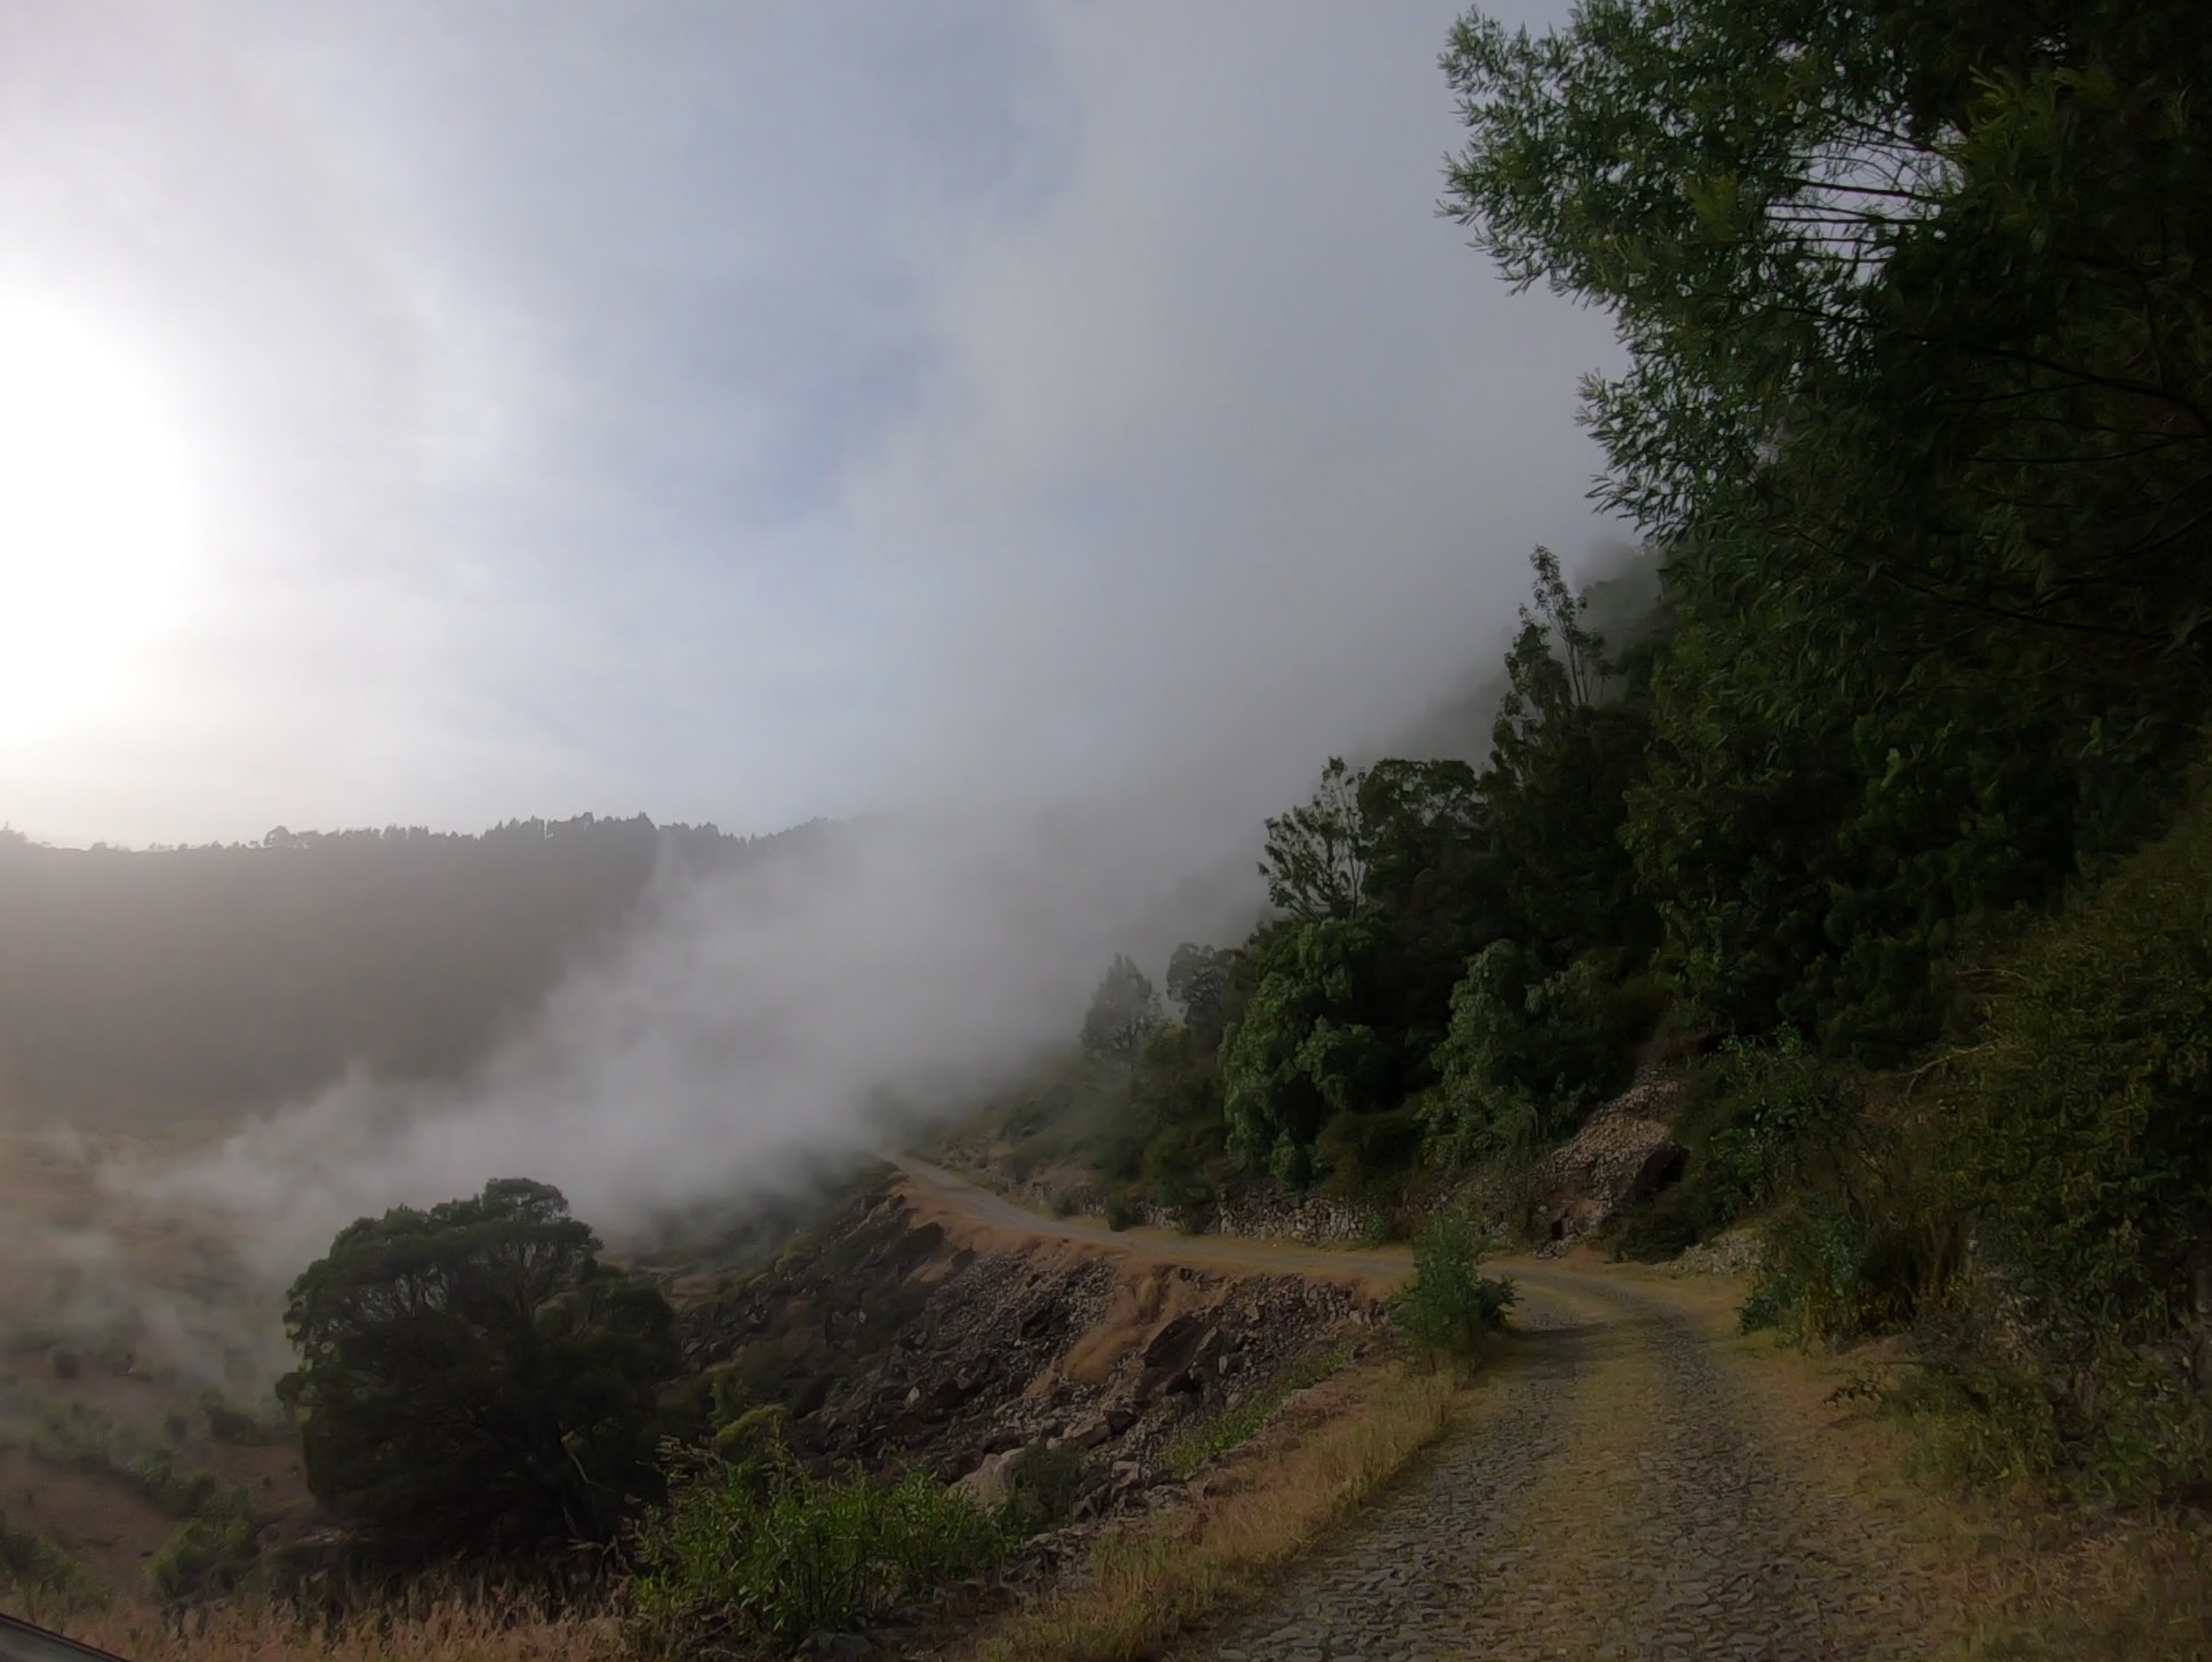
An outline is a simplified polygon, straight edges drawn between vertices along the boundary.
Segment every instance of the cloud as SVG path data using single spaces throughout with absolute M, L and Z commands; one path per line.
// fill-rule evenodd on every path
M 1038 4 L 929 9 L 516 7 L 116 12 L 118 45 L 15 21 L 19 40 L 90 66 L 100 129 L 38 128 L 80 175 L 92 151 L 141 195 L 174 189 L 185 297 L 167 314 L 235 415 L 240 525 L 254 532 L 179 669 L 175 714 L 104 736 L 9 813 L 36 829 L 118 815 L 106 835 L 252 835 L 270 822 L 485 823 L 525 810 L 629 810 L 762 828 L 821 813 L 874 815 L 809 864 L 663 891 L 622 957 L 578 975 L 479 1077 L 424 1093 L 359 1078 L 240 1136 L 170 1185 L 245 1209 L 289 1268 L 352 1215 L 522 1171 L 563 1184 L 589 1216 L 619 1219 L 781 1179 L 818 1154 L 865 1143 L 870 1103 L 986 1082 L 1066 1033 L 1107 955 L 1238 928 L 1257 898 L 1234 883 L 1194 903 L 1183 879 L 1249 863 L 1260 817 L 1302 795 L 1325 756 L 1382 740 L 1501 646 L 1534 541 L 1583 549 L 1603 534 L 1582 499 L 1597 456 L 1572 423 L 1575 378 L 1613 355 L 1602 319 L 1505 288 L 1431 212 L 1452 113 L 1435 61 L 1449 6 Z M 150 276 L 158 256 L 135 206 L 92 232 L 50 201 L 35 221 L 84 262 Z M 156 38 L 200 77 L 188 99 L 127 68 L 128 43 Z

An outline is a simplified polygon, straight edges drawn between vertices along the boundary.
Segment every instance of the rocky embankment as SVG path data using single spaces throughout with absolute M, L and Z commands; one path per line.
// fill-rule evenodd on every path
M 1079 1523 L 1152 1501 L 1169 1480 L 1158 1453 L 1181 1428 L 1240 1403 L 1294 1362 L 1336 1344 L 1358 1344 L 1376 1315 L 1371 1301 L 1343 1288 L 1286 1276 L 1241 1277 L 1138 1263 L 1050 1241 L 961 1239 L 919 1217 L 899 1193 L 881 1192 L 855 1202 L 751 1280 L 692 1302 L 683 1317 L 690 1357 L 724 1403 L 781 1406 L 790 1446 L 822 1471 L 854 1464 L 878 1471 L 923 1468 L 994 1501 L 1039 1451 L 1072 1450 L 1059 1464 L 1073 1469 L 1070 1515 Z

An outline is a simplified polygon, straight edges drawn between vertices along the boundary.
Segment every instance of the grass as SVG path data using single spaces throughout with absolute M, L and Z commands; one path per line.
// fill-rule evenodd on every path
M 1334 1415 L 1300 1435 L 1286 1423 L 1253 1441 L 1219 1493 L 1191 1507 L 1139 1520 L 1107 1535 L 1096 1550 L 1088 1574 L 991 1628 L 961 1655 L 969 1662 L 1134 1662 L 1218 1611 L 1251 1596 L 1270 1570 L 1284 1563 L 1328 1525 L 1365 1502 L 1447 1428 L 1464 1375 L 1393 1364 L 1349 1379 Z
M 2196 1662 L 2212 1654 L 2212 1539 L 2201 1519 L 2151 1513 L 2093 1518 L 2025 1502 L 1981 1507 L 1948 1544 L 1974 1617 L 1967 1641 L 1951 1653 L 1957 1662 L 2103 1662 L 2120 1657 L 2133 1662 Z
M 620 1621 L 611 1617 L 547 1616 L 448 1598 L 417 1611 L 373 1615 L 330 1630 L 309 1625 L 273 1607 L 214 1606 L 173 1621 L 142 1612 L 94 1615 L 64 1622 L 60 1629 L 70 1636 L 141 1662 L 629 1662 L 635 1653 Z
M 1266 1424 L 1287 1397 L 1326 1380 L 1346 1362 L 1349 1350 L 1339 1345 L 1297 1360 L 1239 1403 L 1182 1428 L 1164 1444 L 1157 1459 L 1159 1467 L 1177 1481 L 1187 1479 L 1206 1461 L 1244 1444 Z

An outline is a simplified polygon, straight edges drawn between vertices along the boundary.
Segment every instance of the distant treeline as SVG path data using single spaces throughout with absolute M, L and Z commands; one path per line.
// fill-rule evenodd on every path
M 54 849 L 0 835 L 0 1110 L 116 1124 L 270 1106 L 322 1088 L 357 1062 L 387 1077 L 447 1077 L 465 1069 L 548 993 L 569 963 L 608 948 L 658 872 L 693 877 L 726 870 L 809 833 L 747 839 L 700 827 L 583 816 L 566 821 L 514 820 L 480 835 L 436 834 L 420 828 L 269 834 L 260 844 L 140 851 Z

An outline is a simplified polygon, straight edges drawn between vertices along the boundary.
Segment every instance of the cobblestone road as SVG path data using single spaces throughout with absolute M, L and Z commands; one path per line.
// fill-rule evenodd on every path
M 1225 1631 L 1178 1653 L 1179 1662 L 1340 1662 L 1344 1659 L 1618 1659 L 1881 1662 L 1925 1656 L 1940 1612 L 1899 1524 L 1859 1502 L 1807 1441 L 1817 1424 L 1778 1435 L 1775 1416 L 1756 1399 L 1761 1369 L 1738 1358 L 1724 1333 L 1663 1285 L 1561 1268 L 1515 1266 L 1524 1301 L 1513 1353 L 1481 1391 L 1474 1420 L 1357 1520 L 1318 1543 L 1273 1598 Z

